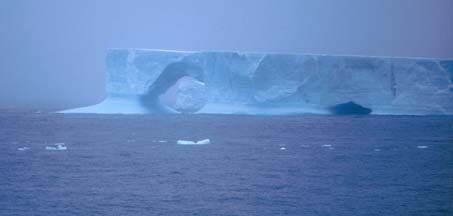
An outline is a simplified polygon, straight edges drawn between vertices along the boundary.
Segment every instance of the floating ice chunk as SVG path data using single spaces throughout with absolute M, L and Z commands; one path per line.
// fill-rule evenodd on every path
M 332 148 L 332 145 L 330 144 L 325 144 L 320 147 L 327 148 Z
M 421 145 L 416 147 L 419 149 L 427 149 L 428 147 L 429 146 Z
M 178 139 L 177 144 L 182 145 L 203 145 L 210 144 L 210 139 L 206 139 L 198 141 L 194 142 L 196 141 L 183 140 L 179 140 Z
M 281 147 L 280 150 L 282 150 L 282 151 L 287 149 L 285 147 Z
M 46 150 L 57 151 L 67 150 L 67 148 L 64 143 L 56 143 L 52 146 L 46 146 L 45 150 L 46 148 Z
M 196 145 L 196 142 L 192 141 L 184 140 L 179 140 L 178 139 L 177 144 L 182 145 Z
M 375 152 L 380 152 L 382 150 L 380 149 L 374 149 Z
M 16 150 L 20 151 L 25 151 L 31 149 L 28 147 L 21 147 Z
M 199 145 L 203 145 L 210 144 L 210 139 L 206 139 L 198 141 L 197 142 L 196 144 Z

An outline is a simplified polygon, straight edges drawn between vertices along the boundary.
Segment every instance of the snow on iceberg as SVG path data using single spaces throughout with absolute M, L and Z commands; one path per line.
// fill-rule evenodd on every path
M 321 114 L 330 114 L 330 108 L 352 101 L 375 114 L 406 114 L 417 115 L 440 114 L 453 114 L 453 60 L 419 58 L 405 58 L 295 54 L 280 54 L 225 52 L 189 52 L 137 49 L 109 49 L 107 56 L 107 99 L 100 104 L 94 106 L 64 111 L 79 113 L 160 113 L 165 112 L 188 113 L 205 113 L 279 115 L 312 113 Z

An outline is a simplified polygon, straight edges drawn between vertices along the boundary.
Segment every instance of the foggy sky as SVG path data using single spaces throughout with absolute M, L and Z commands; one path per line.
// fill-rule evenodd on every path
M 453 58 L 453 0 L 447 0 L 178 0 L 109 0 L 1 0 L 0 8 L 0 107 L 56 108 L 82 106 L 98 102 L 104 98 L 105 53 L 107 48 L 151 48 L 181 50 L 227 50 L 330 54 L 374 55 L 381 56 L 407 56 Z

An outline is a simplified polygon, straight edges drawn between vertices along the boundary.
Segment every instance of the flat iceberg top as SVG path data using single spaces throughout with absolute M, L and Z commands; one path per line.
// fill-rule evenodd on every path
M 322 55 L 205 51 L 178 51 L 139 49 L 109 49 L 107 56 L 107 91 L 110 97 L 98 106 L 72 110 L 68 112 L 121 113 L 157 113 L 155 99 L 172 88 L 181 76 L 189 76 L 205 84 L 206 88 L 206 105 L 197 113 L 224 113 L 265 114 L 269 113 L 281 115 L 306 113 L 331 114 L 331 108 L 342 104 L 353 103 L 366 109 L 372 114 L 407 114 L 412 115 L 453 114 L 453 61 L 441 59 Z M 200 104 L 190 100 L 200 99 L 200 97 L 185 95 L 184 105 Z M 120 100 L 128 106 L 117 105 Z

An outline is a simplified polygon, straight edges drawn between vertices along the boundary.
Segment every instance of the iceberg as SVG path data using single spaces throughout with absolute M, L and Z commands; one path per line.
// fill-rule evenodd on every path
M 165 113 L 208 113 L 265 115 L 315 114 L 337 114 L 336 107 L 352 115 L 356 109 L 361 113 L 403 115 L 453 115 L 453 61 L 445 59 L 323 55 L 234 52 L 174 51 L 139 49 L 111 49 L 107 51 L 106 64 L 106 84 L 107 98 L 98 105 L 62 111 L 66 113 L 120 113 L 124 114 Z

